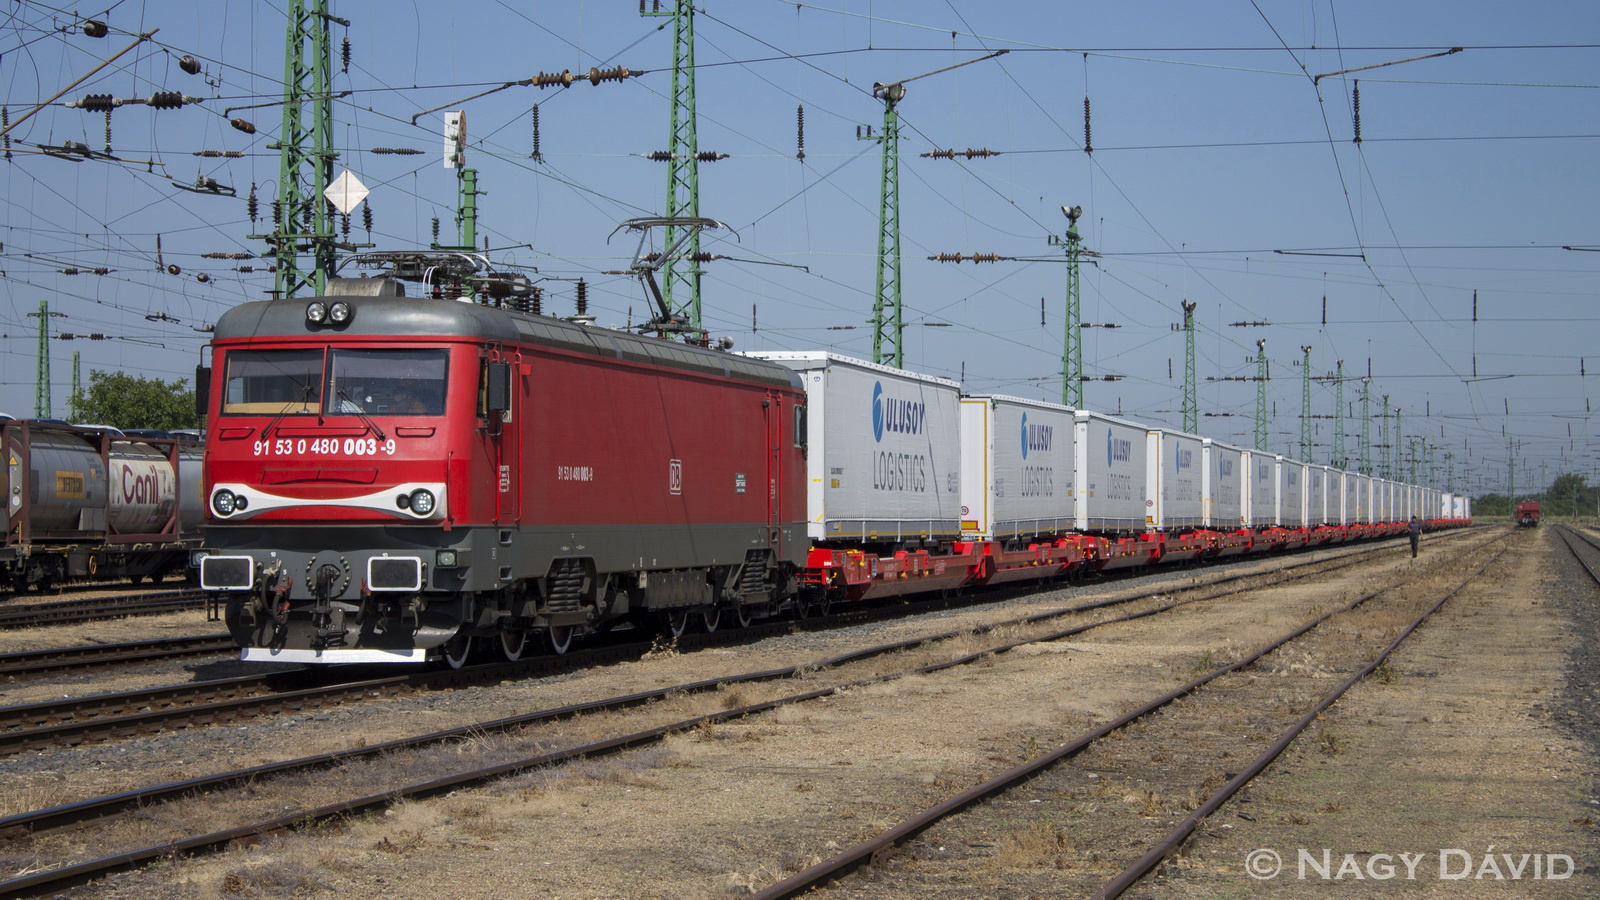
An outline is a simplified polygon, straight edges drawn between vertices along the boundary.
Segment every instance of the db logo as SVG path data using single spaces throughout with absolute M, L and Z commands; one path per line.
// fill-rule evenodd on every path
M 673 495 L 679 495 L 682 493 L 683 481 L 683 468 L 681 460 L 675 459 L 669 460 L 669 492 Z

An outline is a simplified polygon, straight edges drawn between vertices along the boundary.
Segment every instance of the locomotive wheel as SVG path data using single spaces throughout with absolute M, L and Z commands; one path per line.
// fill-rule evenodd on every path
M 499 634 L 499 641 L 500 653 L 505 660 L 513 662 L 518 661 L 527 652 L 529 637 L 528 630 L 516 629 L 504 629 Z
M 547 629 L 545 633 L 547 643 L 551 652 L 556 655 L 563 655 L 567 653 L 572 644 L 576 629 L 570 626 L 553 626 Z
M 702 610 L 701 617 L 705 633 L 714 633 L 720 625 L 721 615 L 721 608 L 713 606 Z
M 687 610 L 679 610 L 670 612 L 664 614 L 663 620 L 665 628 L 669 635 L 674 638 L 682 637 L 687 632 L 689 623 L 689 614 Z
M 735 624 L 740 628 L 748 628 L 752 619 L 750 608 L 747 604 L 741 603 L 737 603 L 732 608 Z
M 449 668 L 458 670 L 466 665 L 471 653 L 473 641 L 470 636 L 458 633 L 442 645 L 441 650 L 444 661 Z

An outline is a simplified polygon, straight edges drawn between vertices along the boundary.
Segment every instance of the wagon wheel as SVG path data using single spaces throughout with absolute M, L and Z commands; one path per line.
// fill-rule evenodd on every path
M 721 611 L 720 607 L 713 606 L 704 609 L 701 614 L 702 624 L 706 633 L 714 633 L 720 625 L 721 615 Z
M 466 665 L 472 649 L 472 637 L 459 632 L 443 644 L 441 648 L 443 660 L 450 669 L 461 669 Z
M 551 626 L 545 631 L 546 641 L 552 653 L 556 655 L 563 655 L 567 653 L 572 644 L 576 629 L 572 626 Z
M 499 631 L 499 642 L 500 654 L 505 660 L 513 662 L 518 661 L 527 651 L 530 634 L 526 629 L 516 629 L 506 628 Z
M 748 628 L 752 620 L 751 610 L 750 606 L 741 602 L 734 605 L 731 610 L 734 616 L 735 625 L 740 628 Z

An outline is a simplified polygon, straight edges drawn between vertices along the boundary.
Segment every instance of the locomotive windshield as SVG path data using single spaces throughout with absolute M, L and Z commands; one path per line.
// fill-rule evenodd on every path
M 223 415 L 443 415 L 448 353 L 441 349 L 333 349 L 325 354 L 322 350 L 237 350 L 227 353 Z
M 321 407 L 323 356 L 322 350 L 234 350 L 227 353 L 227 370 L 222 408 L 223 414 L 266 415 L 315 415 Z
M 443 415 L 444 410 L 447 358 L 446 350 L 382 349 L 374 350 L 334 349 L 330 355 L 329 376 L 329 413 L 334 414 Z

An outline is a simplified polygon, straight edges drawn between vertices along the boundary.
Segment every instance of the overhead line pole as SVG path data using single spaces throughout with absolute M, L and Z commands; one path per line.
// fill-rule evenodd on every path
M 883 147 L 877 265 L 873 311 L 873 362 L 902 368 L 904 361 L 903 334 L 904 326 L 901 267 L 901 236 L 899 206 L 899 131 L 897 105 L 906 95 L 905 85 L 910 82 L 1006 54 L 1006 49 L 991 54 L 890 83 L 878 83 L 873 86 L 873 96 L 883 100 L 885 107 L 882 134 L 876 135 L 858 133 L 858 139 L 879 141 Z

